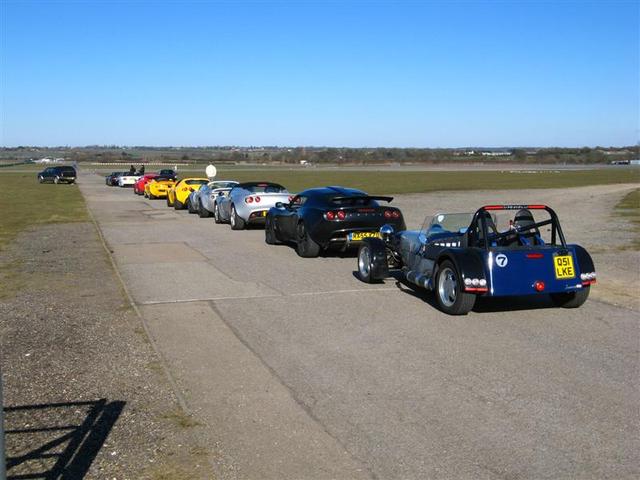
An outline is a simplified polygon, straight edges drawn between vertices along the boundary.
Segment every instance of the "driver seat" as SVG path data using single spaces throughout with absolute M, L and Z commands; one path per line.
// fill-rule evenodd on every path
M 521 243 L 526 246 L 533 245 L 544 245 L 544 242 L 541 237 L 539 229 L 534 225 L 536 223 L 532 214 L 528 209 L 521 209 L 516 214 L 514 218 L 514 225 L 521 233 L 519 236 Z M 527 232 L 532 232 L 533 236 L 527 236 Z

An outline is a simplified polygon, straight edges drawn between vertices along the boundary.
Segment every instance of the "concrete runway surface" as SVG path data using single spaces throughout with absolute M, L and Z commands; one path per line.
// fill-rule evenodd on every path
M 219 478 L 268 479 L 412 479 L 637 478 L 640 474 L 638 312 L 591 299 L 579 310 L 554 309 L 544 302 L 482 302 L 477 310 L 464 317 L 445 316 L 434 307 L 431 296 L 391 280 L 379 285 L 365 285 L 354 277 L 356 260 L 352 255 L 302 260 L 289 246 L 266 246 L 263 230 L 233 231 L 228 226 L 167 208 L 164 200 L 147 201 L 128 190 L 105 187 L 103 178 L 89 173 L 80 176 L 80 187 L 114 257 L 119 270 L 191 412 L 208 430 Z M 409 227 L 424 214 L 415 194 L 406 202 Z

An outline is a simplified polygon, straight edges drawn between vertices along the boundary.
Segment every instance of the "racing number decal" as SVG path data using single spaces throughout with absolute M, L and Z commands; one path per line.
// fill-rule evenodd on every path
M 559 255 L 554 257 L 555 275 L 557 279 L 571 278 L 575 278 L 575 272 L 573 263 L 573 259 L 571 255 Z
M 501 267 L 501 268 L 506 266 L 508 263 L 508 257 L 504 254 L 498 254 L 495 259 L 497 266 Z

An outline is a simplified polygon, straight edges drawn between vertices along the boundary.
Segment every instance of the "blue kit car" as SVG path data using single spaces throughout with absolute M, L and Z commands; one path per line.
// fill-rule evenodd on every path
M 394 231 L 392 226 L 382 226 L 381 237 L 365 239 L 358 252 L 358 277 L 365 282 L 377 282 L 388 276 L 390 268 L 400 271 L 408 282 L 433 291 L 440 310 L 450 314 L 466 314 L 473 308 L 477 297 L 501 297 L 531 295 L 549 295 L 556 305 L 568 308 L 580 307 L 586 300 L 591 286 L 597 281 L 593 260 L 582 246 L 566 243 L 556 213 L 546 205 L 488 205 L 472 213 L 438 214 L 426 221 L 420 230 Z M 503 230 L 497 228 L 497 214 L 501 215 Z M 534 210 L 539 218 L 534 219 Z

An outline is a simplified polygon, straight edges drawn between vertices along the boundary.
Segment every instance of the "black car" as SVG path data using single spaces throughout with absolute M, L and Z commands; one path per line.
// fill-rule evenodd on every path
M 175 171 L 172 169 L 163 169 L 159 171 L 159 175 L 163 177 L 168 178 L 175 180 L 177 175 Z
M 56 184 L 61 183 L 67 183 L 71 184 L 75 182 L 77 177 L 76 170 L 70 166 L 58 166 L 47 168 L 36 175 L 39 183 L 51 182 Z
M 373 196 L 359 190 L 335 186 L 305 190 L 297 195 L 287 204 L 279 203 L 268 211 L 265 224 L 265 240 L 269 245 L 285 242 L 295 243 L 297 253 L 302 257 L 316 257 L 323 251 L 334 245 L 343 249 L 359 246 L 364 238 L 379 237 L 379 230 L 382 225 L 389 224 L 398 230 L 405 229 L 405 224 L 401 211 L 396 208 L 379 205 L 378 201 L 391 202 L 393 197 Z

